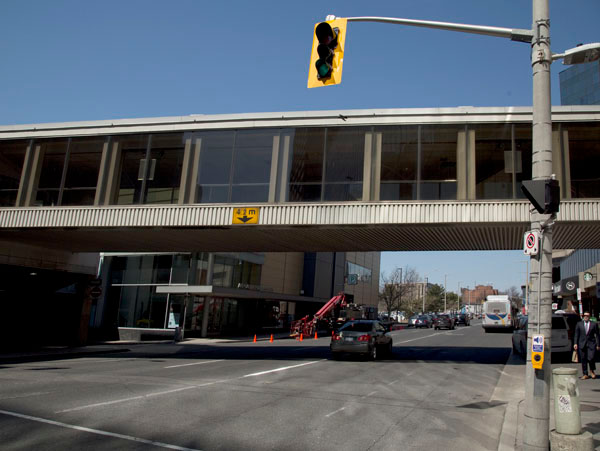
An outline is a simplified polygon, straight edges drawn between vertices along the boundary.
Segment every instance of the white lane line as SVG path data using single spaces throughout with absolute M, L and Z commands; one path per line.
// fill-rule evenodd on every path
M 109 401 L 87 405 L 66 409 L 54 412 L 55 414 L 64 413 L 82 410 L 90 408 L 101 407 L 130 401 L 141 400 L 161 395 L 168 394 L 191 389 L 204 387 L 221 383 L 225 383 L 248 377 L 252 377 L 286 370 L 325 361 L 327 359 L 321 359 L 323 360 L 308 362 L 291 366 L 274 369 L 256 373 L 249 374 L 234 378 L 213 381 L 202 384 L 187 386 L 165 391 L 131 397 Z
M 120 403 L 134 400 L 145 399 L 156 396 L 178 392 L 187 390 L 195 388 L 203 387 L 216 384 L 225 381 L 214 381 L 208 383 L 197 385 L 188 386 L 170 390 L 160 392 L 156 392 L 143 395 L 109 401 L 87 405 L 56 411 L 53 413 L 63 413 L 81 410 L 91 408 L 98 407 Z
M 8 411 L 0 410 L 0 414 L 2 414 L 19 418 L 43 423 L 65 428 L 101 435 L 118 438 L 145 444 L 171 449 L 186 451 L 201 451 L 195 449 L 178 446 L 156 441 L 115 433 L 89 428 L 64 423 L 37 417 L 30 416 Z
M 324 416 L 327 418 L 331 417 L 331 416 L 344 410 L 345 410 L 345 407 L 341 407 L 341 408 L 334 411 Z
M 394 344 L 404 343 L 421 340 L 422 339 L 424 339 L 440 335 L 439 333 L 435 333 L 427 336 L 415 338 L 414 339 L 406 340 L 398 342 L 394 342 Z M 447 335 L 449 335 L 449 333 L 444 334 Z
M 300 367 L 317 363 L 321 362 L 326 360 L 327 359 L 322 359 L 322 360 L 303 363 L 301 364 L 285 367 L 283 367 L 271 370 L 249 374 L 240 377 L 242 378 L 258 376 L 271 373 L 276 372 L 282 371 L 294 368 Z
M 27 393 L 16 395 L 4 397 L 0 397 L 0 400 L 16 399 L 34 396 L 37 396 L 44 395 L 52 393 L 53 392 L 34 392 L 30 393 Z
M 214 360 L 206 361 L 191 363 L 177 365 L 173 365 L 164 367 L 165 369 L 170 368 L 174 368 L 190 366 L 199 365 L 224 361 L 224 359 L 219 359 L 221 360 Z

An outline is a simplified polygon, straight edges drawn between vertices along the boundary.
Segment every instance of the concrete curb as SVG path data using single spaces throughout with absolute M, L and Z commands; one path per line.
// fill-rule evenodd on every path
M 521 362 L 519 357 L 511 353 L 502 371 L 498 383 L 489 401 L 497 401 L 506 403 L 505 415 L 500 433 L 498 447 L 498 451 L 512 451 L 521 449 L 522 437 L 522 421 L 520 421 L 523 415 L 522 404 L 525 398 L 525 393 L 523 381 L 525 377 L 525 367 Z

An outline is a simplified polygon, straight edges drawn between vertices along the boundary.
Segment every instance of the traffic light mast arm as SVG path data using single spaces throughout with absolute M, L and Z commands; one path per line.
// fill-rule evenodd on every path
M 430 28 L 484 35 L 507 38 L 516 41 L 531 43 L 534 36 L 532 30 L 516 29 L 497 27 L 473 25 L 442 22 L 418 20 L 399 18 L 375 17 L 350 17 L 345 19 L 349 22 L 379 22 Z M 329 15 L 327 20 L 335 17 Z

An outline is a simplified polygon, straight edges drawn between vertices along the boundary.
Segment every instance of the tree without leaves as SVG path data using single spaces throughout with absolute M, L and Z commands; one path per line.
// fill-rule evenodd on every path
M 379 303 L 390 317 L 392 311 L 399 310 L 409 313 L 413 313 L 416 300 L 416 294 L 415 283 L 419 280 L 419 276 L 415 269 L 407 266 L 405 269 L 396 267 L 389 275 L 384 272 L 381 273 L 380 282 Z

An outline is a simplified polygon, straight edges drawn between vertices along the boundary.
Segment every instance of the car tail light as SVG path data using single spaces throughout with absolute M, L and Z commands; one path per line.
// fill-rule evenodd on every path
M 366 335 L 362 335 L 358 337 L 358 341 L 363 342 L 367 342 L 371 340 L 371 336 L 367 334 Z
M 332 341 L 337 341 L 341 340 L 341 336 L 339 334 L 335 334 L 333 335 L 332 336 Z

